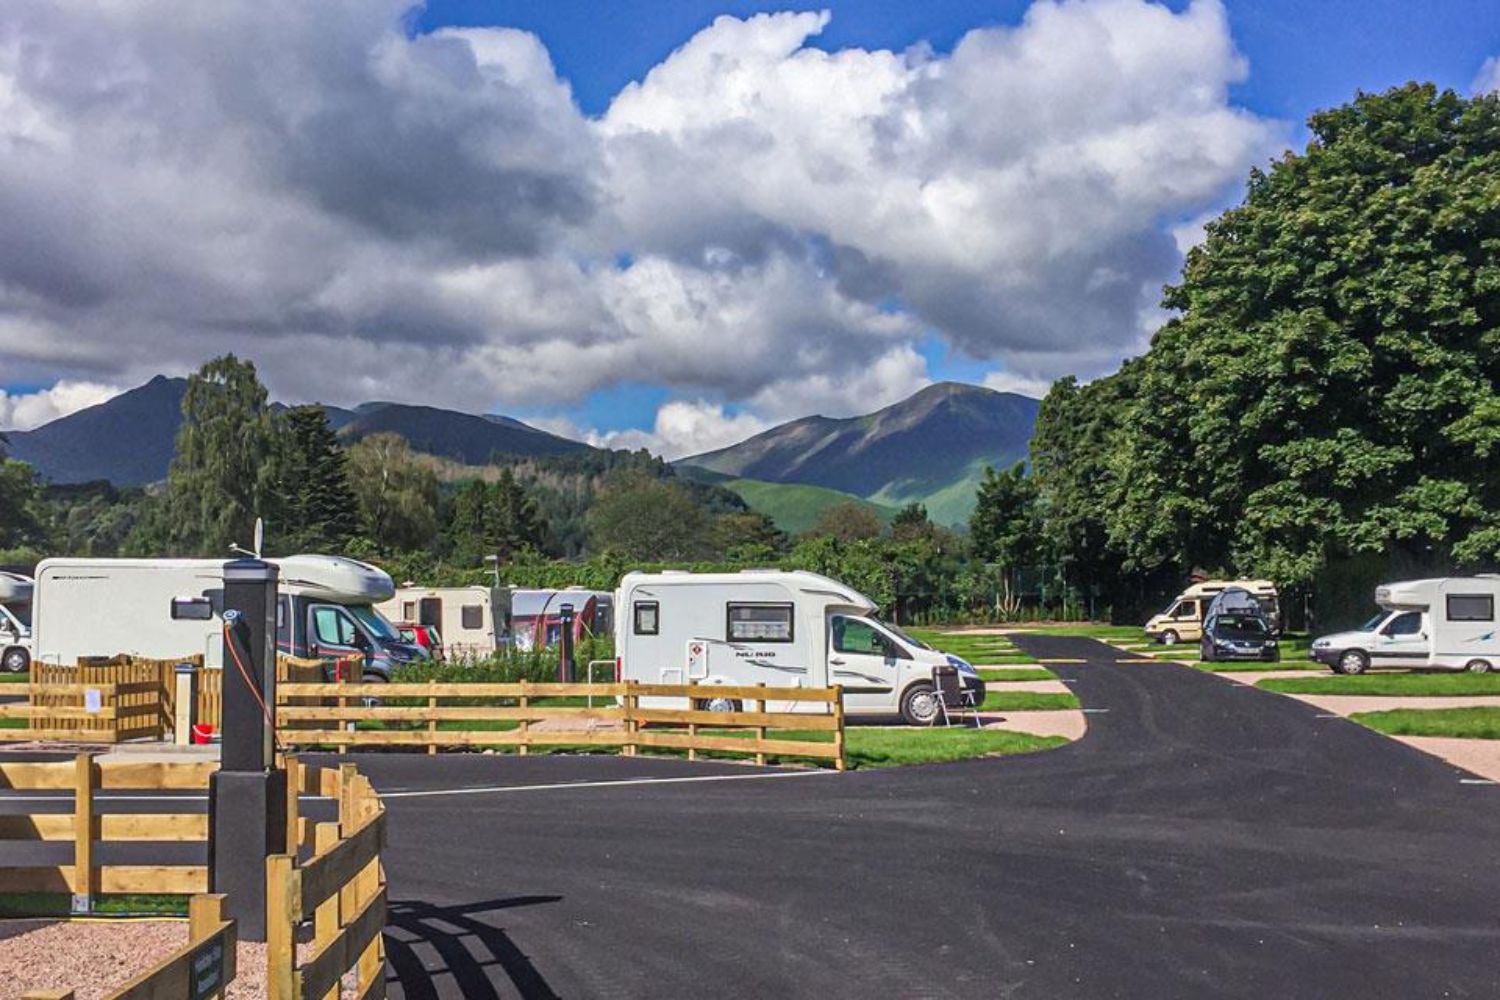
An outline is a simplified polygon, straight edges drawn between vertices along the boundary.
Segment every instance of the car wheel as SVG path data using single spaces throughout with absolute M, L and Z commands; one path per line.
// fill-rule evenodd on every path
M 1179 634 L 1174 630 L 1169 629 L 1163 632 L 1161 636 L 1161 641 L 1163 645 L 1175 645 L 1179 640 Z
M 26 649 L 19 647 L 11 647 L 5 651 L 3 658 L 0 658 L 0 670 L 10 673 L 23 673 L 29 669 L 30 657 Z
M 718 713 L 731 713 L 740 711 L 740 704 L 737 700 L 723 697 L 708 698 L 696 701 L 695 708 L 700 711 L 706 711 Z
M 1492 669 L 1492 665 L 1489 661 L 1481 659 L 1476 659 L 1468 662 L 1465 667 L 1466 671 L 1472 673 L 1489 673 Z
M 1212 644 L 1205 642 L 1200 645 L 1200 659 L 1205 662 L 1214 662 L 1214 650 Z
M 1370 662 L 1367 654 L 1360 650 L 1354 649 L 1345 651 L 1339 655 L 1336 670 L 1340 673 L 1350 675 L 1362 674 L 1368 670 Z
M 361 676 L 361 684 L 388 684 L 390 679 L 380 674 L 366 673 Z M 382 703 L 382 699 L 376 695 L 361 695 L 360 702 L 364 707 L 379 707 Z
M 939 699 L 932 684 L 927 682 L 918 682 L 907 689 L 902 697 L 900 711 L 902 718 L 908 725 L 930 727 L 937 723 L 941 713 Z

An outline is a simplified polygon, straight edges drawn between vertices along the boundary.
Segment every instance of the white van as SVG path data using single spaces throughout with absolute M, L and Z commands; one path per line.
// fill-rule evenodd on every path
M 756 685 L 820 688 L 842 685 L 848 715 L 900 717 L 912 725 L 931 725 L 941 716 L 933 685 L 933 668 L 942 664 L 958 667 L 963 681 L 983 702 L 984 684 L 970 664 L 932 649 L 877 618 L 875 602 L 839 582 L 808 571 L 749 570 L 736 573 L 627 573 L 615 597 L 617 673 L 621 679 L 658 684 Z M 697 706 L 713 711 L 736 711 L 742 707 L 736 700 L 704 694 Z M 772 711 L 823 711 L 822 704 L 803 702 L 779 704 L 771 702 Z M 672 707 L 672 699 L 642 699 L 662 707 Z
M 420 625 L 437 629 L 441 639 L 442 651 L 449 654 L 487 655 L 500 648 L 508 634 L 509 626 L 503 587 L 500 601 L 496 601 L 496 594 L 491 588 L 480 586 L 433 588 L 414 587 L 408 584 L 397 589 L 390 599 L 377 605 L 377 610 L 387 618 L 400 625 Z
M 1375 601 L 1382 611 L 1359 629 L 1318 638 L 1312 644 L 1311 657 L 1339 673 L 1359 674 L 1373 668 L 1430 668 L 1487 673 L 1500 665 L 1500 629 L 1497 625 L 1497 603 L 1500 599 L 1500 575 L 1482 575 L 1474 577 L 1434 578 L 1390 583 L 1376 588 Z
M 37 569 L 32 632 L 35 658 L 44 663 L 72 664 L 82 657 L 124 654 L 163 659 L 201 654 L 207 666 L 222 667 L 223 559 L 111 559 L 61 558 L 44 560 Z M 420 651 L 401 643 L 395 629 L 370 606 L 394 590 L 388 575 L 372 566 L 340 556 L 302 555 L 272 560 L 280 569 L 277 617 L 277 648 L 281 653 L 337 659 L 361 657 L 366 680 L 385 680 L 394 668 L 422 657 Z
M 1143 629 L 1149 638 L 1167 645 L 1173 645 L 1179 642 L 1199 642 L 1203 635 L 1203 621 L 1212 600 L 1227 589 L 1234 588 L 1248 591 L 1261 605 L 1267 620 L 1275 627 L 1280 621 L 1279 597 L 1273 582 L 1266 580 L 1238 580 L 1234 581 L 1204 581 L 1193 584 L 1180 594 L 1165 610 L 1149 619 Z
M 34 587 L 32 578 L 10 572 L 0 572 L 0 670 L 11 673 L 22 673 L 28 670 L 32 656 L 31 625 L 31 609 Z

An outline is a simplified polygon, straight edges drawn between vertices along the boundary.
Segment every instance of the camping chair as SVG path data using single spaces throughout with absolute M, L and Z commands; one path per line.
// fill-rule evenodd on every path
M 969 711 L 972 715 L 975 727 L 979 728 L 977 693 L 962 684 L 957 668 L 951 665 L 940 665 L 933 668 L 934 684 L 941 712 L 947 725 L 953 725 L 950 711 L 962 712 Z

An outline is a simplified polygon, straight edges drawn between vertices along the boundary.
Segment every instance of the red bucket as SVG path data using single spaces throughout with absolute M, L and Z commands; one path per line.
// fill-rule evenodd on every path
M 192 743 L 198 745 L 206 745 L 214 742 L 216 738 L 216 727 L 212 725 L 202 724 L 193 724 L 191 734 Z

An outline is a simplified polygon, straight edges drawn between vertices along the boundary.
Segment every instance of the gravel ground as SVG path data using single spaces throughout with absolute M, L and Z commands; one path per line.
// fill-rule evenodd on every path
M 12 937 L 0 939 L 0 1000 L 16 1000 L 30 991 L 48 989 L 75 989 L 76 1000 L 100 1000 L 187 942 L 186 921 L 129 921 L 58 922 Z M 237 949 L 237 976 L 227 992 L 228 1000 L 259 1000 L 265 996 L 265 944 L 239 942 Z M 342 997 L 355 997 L 353 989 L 344 989 Z

